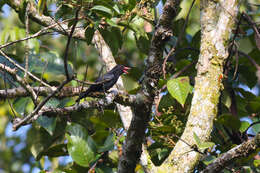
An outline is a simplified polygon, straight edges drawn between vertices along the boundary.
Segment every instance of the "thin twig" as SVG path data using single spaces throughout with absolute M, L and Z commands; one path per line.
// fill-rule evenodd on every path
M 252 57 L 245 53 L 241 51 L 238 51 L 238 55 L 239 54 L 247 58 L 251 63 L 253 65 L 257 68 L 255 69 L 260 69 L 260 67 Z
M 258 30 L 258 28 L 254 21 L 252 20 L 248 14 L 244 13 L 243 12 L 243 16 L 246 20 L 253 28 L 258 38 L 260 38 L 260 34 Z
M 78 21 L 78 15 L 81 8 L 78 8 L 76 12 L 76 15 L 74 25 L 73 24 L 72 28 L 70 32 L 70 35 L 69 35 L 65 51 L 64 60 L 64 65 L 65 73 L 68 81 L 69 77 L 70 78 L 68 70 L 68 55 L 70 42 L 74 31 L 76 27 L 76 25 Z
M 246 132 L 253 126 L 257 124 L 260 124 L 260 121 L 256 121 L 256 122 L 251 123 L 247 129 L 244 131 Z
M 232 80 L 236 80 L 234 79 L 236 78 L 238 69 L 239 59 L 238 51 L 236 49 L 235 58 L 236 62 L 235 69 Z
M 176 78 L 180 76 L 182 74 L 197 62 L 198 61 L 193 60 L 195 61 L 192 61 L 191 63 L 184 67 L 173 75 L 171 78 L 172 79 Z
M 229 47 L 229 54 L 225 63 L 224 68 L 224 73 L 225 75 L 228 71 L 227 70 L 227 68 L 230 64 L 230 59 L 233 55 L 233 47 L 235 44 L 235 40 L 237 37 L 239 33 L 239 26 L 241 25 L 242 19 L 244 15 L 244 14 L 243 12 L 240 16 L 238 21 L 237 24 L 234 36 L 233 37 L 233 38 Z
M 84 79 L 83 80 L 85 81 L 87 77 L 88 67 L 88 65 L 86 65 L 86 71 L 85 69 Z M 81 90 L 80 88 L 80 93 L 83 91 L 84 85 L 86 83 L 82 83 Z
M 25 49 L 25 72 L 24 77 L 26 81 L 28 71 L 29 63 L 29 42 L 30 41 L 26 40 Z M 25 13 L 25 23 L 26 33 L 26 37 L 28 37 L 29 33 L 29 17 L 28 12 L 30 7 L 30 3 L 27 3 L 27 5 Z
M 64 23 L 75 19 L 66 19 L 66 20 L 59 22 L 56 23 L 48 26 L 42 29 L 36 33 L 30 36 L 14 41 L 4 44 L 5 45 L 0 45 L 0 49 L 4 48 L 19 42 L 25 41 L 30 39 L 35 38 L 39 36 L 40 36 L 54 32 L 52 31 L 48 31 L 48 29 L 50 29 L 56 26 L 56 25 Z
M 8 97 L 7 100 L 7 101 L 9 105 L 14 116 L 15 117 L 17 117 L 13 107 Z M 6 79 L 6 74 L 4 71 L 4 81 L 5 91 L 7 94 L 7 90 Z M 4 63 L 4 69 L 6 67 Z

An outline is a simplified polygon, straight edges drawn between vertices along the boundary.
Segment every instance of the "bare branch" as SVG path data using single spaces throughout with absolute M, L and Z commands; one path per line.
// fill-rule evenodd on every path
M 29 65 L 29 44 L 28 40 L 26 40 L 25 53 L 25 72 L 24 77 L 26 81 Z M 25 15 L 25 23 L 26 33 L 26 37 L 28 37 L 29 33 L 29 19 L 28 12 L 30 7 L 30 3 L 28 3 L 26 8 Z
M 13 129 L 14 130 L 16 130 L 21 126 L 29 124 L 36 120 L 40 116 L 44 115 L 45 116 L 66 116 L 69 114 L 83 110 L 92 109 L 108 108 L 109 107 L 115 103 L 113 102 L 117 102 L 121 103 L 122 102 L 127 103 L 127 102 L 132 105 L 136 100 L 135 96 L 123 97 L 120 94 L 110 93 L 105 98 L 103 97 L 97 100 L 91 101 L 85 101 L 85 102 L 62 108 L 55 108 L 45 107 L 39 108 L 39 106 L 29 115 L 25 117 L 25 118 L 21 120 L 17 118 L 17 120 L 14 120 Z M 46 97 L 44 101 L 52 97 L 50 93 L 49 97 Z M 66 81 L 56 90 L 58 92 L 59 89 Z M 42 101 L 41 105 L 44 104 Z M 79 87 L 78 90 L 80 89 Z
M 260 69 L 260 67 L 257 63 L 252 57 L 245 53 L 241 51 L 238 51 L 238 54 L 243 56 L 247 58 L 251 63 L 251 64 L 255 66 L 256 69 Z
M 30 96 L 28 92 L 22 87 L 19 87 L 17 88 L 3 90 L 0 90 L 0 99 L 12 98 L 25 97 Z M 133 105 L 134 105 L 136 98 L 136 96 L 134 95 L 130 95 L 125 92 L 121 91 L 117 91 L 115 95 L 115 102 L 119 103 L 119 104 L 128 106 Z M 64 87 L 54 96 L 53 97 L 61 99 L 63 98 L 77 96 L 80 94 L 81 88 L 82 87 Z M 33 90 L 38 93 L 39 96 L 47 96 L 55 90 L 58 88 L 56 87 L 52 87 L 52 89 L 51 89 L 47 87 L 32 87 Z M 89 97 L 101 98 L 104 94 L 99 92 L 97 92 L 89 95 Z M 87 90 L 88 88 L 89 87 L 84 87 L 83 90 Z

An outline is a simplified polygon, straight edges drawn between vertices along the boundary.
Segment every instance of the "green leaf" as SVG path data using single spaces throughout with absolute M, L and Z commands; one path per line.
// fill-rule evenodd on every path
M 65 73 L 63 61 L 56 52 L 49 51 L 51 52 L 44 52 L 38 55 L 30 55 L 29 58 L 29 71 L 35 73 L 42 75 L 43 71 L 44 72 L 43 77 L 49 81 L 62 81 L 65 77 Z M 69 64 L 68 66 L 68 71 L 70 76 L 74 75 L 73 74 L 73 70 L 71 66 Z
M 198 136 L 197 136 L 195 132 L 193 132 L 193 136 L 198 148 L 201 150 L 202 150 L 213 147 L 215 144 L 216 143 L 210 142 L 201 142 L 201 141 Z
M 41 126 L 51 135 L 53 135 L 56 125 L 56 119 L 58 118 L 54 117 L 41 116 L 35 121 Z
M 240 120 L 236 117 L 230 114 L 223 114 L 218 118 L 217 122 L 219 122 L 221 124 L 225 125 L 225 126 L 230 128 L 234 130 L 239 130 L 239 129 L 241 125 L 241 124 Z
M 136 43 L 139 50 L 144 53 L 147 54 L 148 54 L 150 46 L 150 42 L 149 38 L 142 36 L 140 36 L 137 40 L 136 38 Z
M 212 142 L 202 142 L 199 146 L 198 144 L 198 148 L 201 150 L 208 149 L 206 148 L 211 148 L 216 144 Z
M 92 11 L 102 12 L 107 14 L 111 16 L 112 16 L 113 12 L 110 8 L 100 5 L 97 5 L 90 9 Z
M 173 98 L 175 98 L 183 107 L 189 93 L 191 93 L 192 89 L 191 85 L 189 83 L 189 78 L 187 77 L 180 77 L 178 78 L 169 80 L 167 83 L 167 87 L 169 92 Z
M 259 113 L 260 111 L 260 105 L 259 101 L 250 101 L 246 107 L 249 112 L 252 113 Z
M 247 131 L 247 129 L 250 125 L 250 123 L 246 121 L 241 121 L 241 124 L 239 130 L 241 133 L 245 132 L 246 129 Z
M 46 104 L 47 107 L 53 107 L 54 108 L 58 106 L 60 102 L 60 100 L 55 98 L 52 98 L 49 100 L 48 101 Z
M 38 3 L 38 11 L 40 15 L 42 15 L 47 3 L 47 0 L 39 0 Z
M 98 149 L 98 152 L 101 152 L 99 153 L 111 150 L 114 148 L 114 135 L 112 132 L 107 138 L 105 141 L 104 145 Z
M 254 160 L 253 163 L 255 167 L 259 167 L 260 165 L 260 160 Z
M 14 103 L 14 108 L 17 113 L 20 113 L 18 114 L 24 116 L 25 110 L 27 106 L 30 101 L 29 98 L 19 98 L 15 100 Z
M 86 30 L 85 31 L 85 35 L 86 41 L 88 45 L 91 44 L 95 30 L 93 27 L 88 26 Z
M 105 165 L 99 165 L 99 166 L 95 168 L 95 173 L 113 173 L 118 171 L 114 170 L 112 170 L 114 169 Z
M 113 7 L 113 9 L 117 14 L 121 14 L 118 4 L 115 4 Z M 123 13 L 122 12 L 122 14 L 123 14 Z
M 260 123 L 256 123 L 258 124 L 254 124 L 252 127 L 255 133 L 256 134 L 260 132 Z M 259 120 L 259 118 L 253 118 L 252 121 L 253 119 L 253 123 L 260 121 Z
M 208 155 L 208 157 L 207 155 L 203 161 L 204 164 L 207 165 L 208 165 L 213 162 L 216 158 L 216 157 L 212 155 Z
M 122 35 L 120 29 L 116 27 L 112 27 L 110 28 L 105 30 L 103 29 L 99 29 L 99 30 L 105 41 L 109 46 L 114 56 L 115 55 L 116 55 L 118 51 L 118 49 L 120 49 L 122 45 L 123 41 Z
M 198 147 L 200 145 L 201 143 L 201 142 L 199 138 L 196 134 L 197 133 L 193 132 L 193 137 Z
M 64 121 L 59 121 L 61 122 L 57 123 L 55 131 L 52 136 L 44 129 L 42 128 L 36 128 L 33 126 L 29 131 L 27 135 L 27 142 L 34 157 L 38 160 L 42 157 L 45 151 L 47 151 L 50 146 L 60 144 L 61 140 L 62 142 L 64 138 L 64 133 L 65 129 L 64 127 L 66 122 Z
M 224 105 L 228 108 L 231 106 L 231 99 L 227 92 L 225 91 L 223 91 L 223 97 L 221 97 L 221 100 Z
M 67 145 L 65 144 L 57 144 L 59 145 L 55 145 L 49 148 L 41 154 L 44 156 L 55 157 L 64 156 L 68 155 L 67 149 Z
M 131 10 L 135 7 L 136 4 L 136 0 L 128 0 L 128 9 Z
M 67 126 L 66 130 L 67 132 L 66 137 L 68 141 L 67 146 L 69 154 L 75 162 L 81 166 L 85 167 L 89 167 L 91 162 L 94 161 L 96 156 L 96 152 L 93 146 L 95 145 L 94 142 L 88 134 L 85 128 L 82 126 L 81 125 L 72 123 L 72 124 Z
M 109 25 L 115 27 L 119 27 L 116 22 L 117 18 L 108 19 L 107 17 L 106 21 Z

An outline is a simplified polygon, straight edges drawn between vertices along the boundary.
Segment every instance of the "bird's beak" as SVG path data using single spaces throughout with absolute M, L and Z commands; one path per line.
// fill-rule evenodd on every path
M 129 67 L 124 66 L 123 71 L 124 73 L 128 74 L 128 70 L 132 69 Z

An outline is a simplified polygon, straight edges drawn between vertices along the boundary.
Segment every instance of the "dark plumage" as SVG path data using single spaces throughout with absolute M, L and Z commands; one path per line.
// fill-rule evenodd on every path
M 124 73 L 128 73 L 127 70 L 131 68 L 127 67 L 126 67 L 122 65 L 116 65 L 113 69 L 108 72 L 103 76 L 99 77 L 95 82 L 100 84 L 94 84 L 89 87 L 86 91 L 81 93 L 77 99 L 76 102 L 78 102 L 83 98 L 87 97 L 90 93 L 95 92 L 104 92 L 110 89 L 117 81 L 121 74 L 122 75 Z

